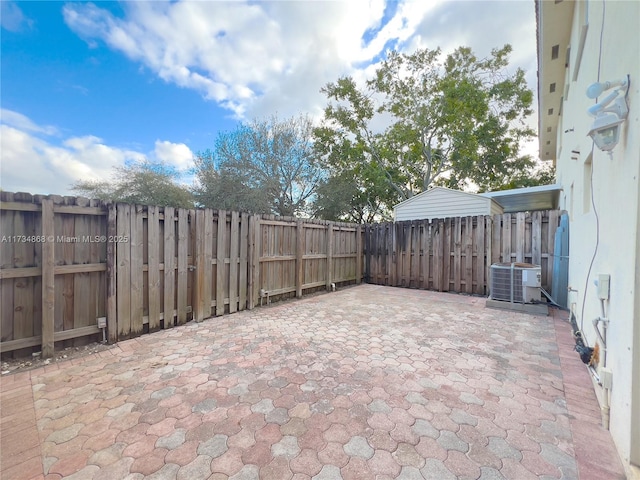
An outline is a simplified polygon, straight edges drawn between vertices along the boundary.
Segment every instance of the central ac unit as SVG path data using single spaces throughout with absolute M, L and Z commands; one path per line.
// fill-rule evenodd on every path
M 525 263 L 496 263 L 491 266 L 491 284 L 490 294 L 492 300 L 503 301 L 514 303 L 533 303 L 541 301 L 541 266 Z

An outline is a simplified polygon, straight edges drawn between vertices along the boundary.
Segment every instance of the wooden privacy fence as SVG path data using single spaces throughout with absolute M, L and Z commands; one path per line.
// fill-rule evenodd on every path
M 105 334 L 111 342 L 187 322 L 238 311 L 281 296 L 299 296 L 317 289 L 331 289 L 334 284 L 360 283 L 363 263 L 362 227 L 358 225 L 253 215 L 235 212 L 104 203 L 82 198 L 0 192 L 0 298 L 1 326 L 0 353 L 41 346 L 45 357 L 53 353 L 55 343 L 84 337 L 99 338 L 98 318 L 106 322 Z
M 369 225 L 365 229 L 365 281 L 374 284 L 485 295 L 489 294 L 489 276 L 491 264 L 502 262 L 523 262 L 541 265 L 543 289 L 550 291 L 552 286 L 554 236 L 559 223 L 560 211 L 550 210 L 497 215 L 409 221 Z
M 107 257 L 106 243 L 98 240 L 107 233 L 106 209 L 98 202 L 84 199 L 33 197 L 29 194 L 1 192 L 0 229 L 0 311 L 1 352 L 41 345 L 45 338 L 48 345 L 53 346 L 53 341 L 61 341 L 100 333 L 95 318 L 106 316 Z M 74 238 L 87 240 L 75 243 Z
M 27 354 L 40 345 L 44 356 L 52 355 L 55 342 L 68 342 L 87 337 L 94 340 L 105 334 L 110 342 L 208 317 L 237 312 L 271 300 L 360 282 L 364 274 L 365 281 L 376 284 L 487 295 L 490 265 L 499 262 L 527 262 L 542 265 L 542 287 L 551 292 L 554 238 L 561 212 L 552 211 L 400 222 L 365 226 L 203 209 L 192 209 L 104 203 L 83 198 L 0 192 L 0 351 Z M 101 320 L 107 328 L 98 328 Z

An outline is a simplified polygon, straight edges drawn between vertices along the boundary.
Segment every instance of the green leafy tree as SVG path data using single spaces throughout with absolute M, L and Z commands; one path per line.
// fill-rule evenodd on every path
M 216 155 L 211 149 L 197 154 L 195 159 L 197 183 L 194 193 L 198 205 L 212 208 L 254 212 L 255 213 L 270 213 L 269 205 L 270 201 L 266 191 L 258 186 L 253 187 L 236 172 L 224 167 L 220 168 L 216 160 Z
M 332 175 L 341 176 L 348 170 L 355 171 L 354 162 L 380 171 L 380 176 L 386 179 L 387 194 L 379 197 L 387 211 L 395 204 L 425 190 L 432 185 L 441 185 L 461 189 L 474 184 L 482 190 L 497 188 L 534 166 L 533 159 L 518 152 L 522 142 L 535 134 L 524 121 L 531 112 L 533 94 L 527 87 L 523 71 L 519 68 L 513 73 L 508 72 L 508 56 L 512 48 L 508 45 L 494 50 L 488 58 L 478 59 L 469 48 L 462 47 L 442 59 L 441 51 L 424 49 L 411 54 L 391 52 L 363 88 L 359 88 L 353 78 L 345 77 L 322 88 L 328 99 L 323 125 L 316 130 L 317 149 L 322 153 L 331 167 Z
M 317 163 L 313 146 L 313 124 L 307 116 L 300 116 L 281 121 L 275 115 L 266 120 L 255 120 L 249 124 L 240 125 L 235 131 L 219 133 L 214 149 L 198 154 L 196 160 L 196 174 L 198 185 L 195 192 L 198 203 L 208 207 L 243 210 L 259 213 L 271 213 L 283 216 L 292 216 L 307 212 L 308 206 L 324 173 L 323 168 Z
M 385 214 L 384 199 L 388 193 L 386 179 L 380 175 L 380 170 L 372 168 L 365 172 L 361 172 L 357 170 L 345 170 L 339 174 L 331 176 L 323 180 L 318 186 L 313 207 L 313 217 L 327 220 L 342 221 L 357 223 L 371 223 L 378 221 L 391 219 Z
M 390 173 L 380 166 L 378 158 L 368 153 L 365 143 L 346 132 L 337 133 L 335 127 L 326 122 L 314 130 L 315 139 L 314 146 L 317 157 L 322 159 L 329 170 L 330 174 L 319 187 L 314 204 L 314 215 L 319 218 L 360 223 L 368 223 L 391 219 L 388 205 L 393 205 L 398 195 L 390 186 L 389 179 Z
M 520 174 L 512 177 L 510 181 L 499 187 L 493 190 L 505 190 L 518 188 L 531 187 L 541 185 L 549 185 L 555 183 L 555 167 L 551 164 L 546 164 L 542 165 L 539 165 L 528 171 L 524 171 Z
M 73 190 L 87 197 L 109 201 L 147 205 L 169 206 L 187 208 L 194 208 L 193 196 L 188 187 L 178 183 L 179 172 L 167 165 L 148 162 L 137 162 L 121 167 L 116 167 L 112 178 L 108 181 L 93 181 L 81 180 L 72 185 Z

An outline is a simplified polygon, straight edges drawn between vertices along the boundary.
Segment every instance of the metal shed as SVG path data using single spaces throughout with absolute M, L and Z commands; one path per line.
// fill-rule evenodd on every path
M 394 206 L 394 221 L 485 215 L 489 215 L 527 211 L 557 209 L 562 186 L 555 184 L 475 194 L 443 187 L 434 187 Z
M 434 187 L 394 206 L 394 221 L 440 218 L 470 216 L 502 214 L 503 210 L 500 204 L 491 198 L 471 193 L 440 187 Z

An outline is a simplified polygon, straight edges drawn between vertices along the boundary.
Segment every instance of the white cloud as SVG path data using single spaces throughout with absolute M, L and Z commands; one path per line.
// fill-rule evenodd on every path
M 17 128 L 17 129 L 37 133 L 41 133 L 47 135 L 53 135 L 57 134 L 57 129 L 52 126 L 40 126 L 35 124 L 26 116 L 18 112 L 6 109 L 0 109 L 0 120 L 3 124 Z
M 33 24 L 33 21 L 25 16 L 23 12 L 15 2 L 8 0 L 2 0 L 0 3 L 0 24 L 2 28 L 12 32 L 19 32 L 26 28 L 31 28 Z
M 1 137 L 2 163 L 0 167 L 2 189 L 8 191 L 21 191 L 35 193 L 73 195 L 71 185 L 79 180 L 104 180 L 109 178 L 114 166 L 123 165 L 126 160 L 133 161 L 144 159 L 144 155 L 135 152 L 107 146 L 98 137 L 78 137 L 66 139 L 60 147 L 27 132 L 4 124 L 0 126 Z
M 155 159 L 167 165 L 175 167 L 179 171 L 183 172 L 193 167 L 193 161 L 194 155 L 190 148 L 185 143 L 174 143 L 167 141 L 156 140 L 155 144 L 154 155 Z
M 361 78 L 363 73 L 371 71 L 370 63 L 379 58 L 390 41 L 402 50 L 441 46 L 447 52 L 460 45 L 470 46 L 481 55 L 487 55 L 491 48 L 513 43 L 515 50 L 513 59 L 530 69 L 531 82 L 535 82 L 535 19 L 533 7 L 528 2 L 488 1 L 436 1 L 400 0 L 394 15 L 384 26 L 380 26 L 385 6 L 384 0 L 354 0 L 322 2 L 130 2 L 125 4 L 125 16 L 120 18 L 94 4 L 67 4 L 63 10 L 66 24 L 88 42 L 103 41 L 110 47 L 143 64 L 165 81 L 201 92 L 204 96 L 233 111 L 239 119 L 264 116 L 276 112 L 286 117 L 299 112 L 319 113 L 326 102 L 319 89 L 342 75 L 354 75 Z M 363 35 L 370 30 L 377 32 L 368 43 L 363 40 Z
M 88 42 L 101 41 L 135 61 L 144 65 L 165 81 L 201 92 L 207 98 L 234 112 L 238 118 L 262 117 L 277 112 L 283 116 L 302 112 L 319 113 L 326 100 L 318 90 L 328 82 L 336 80 L 339 76 L 356 73 L 379 56 L 389 41 L 406 42 L 411 39 L 421 21 L 438 2 L 401 1 L 395 16 L 380 28 L 385 5 L 384 0 L 353 0 L 322 2 L 130 2 L 125 4 L 125 16 L 120 18 L 94 4 L 67 4 L 63 10 L 65 20 L 69 27 Z M 363 36 L 370 28 L 378 32 L 367 44 Z
M 54 143 L 55 139 L 38 136 L 56 130 L 52 127 L 41 127 L 25 116 L 16 112 L 6 115 L 4 110 L 0 127 L 0 149 L 2 153 L 2 161 L 0 165 L 0 185 L 4 191 L 20 191 L 32 193 L 75 195 L 70 186 L 79 180 L 107 180 L 112 177 L 114 167 L 119 167 L 131 162 L 160 161 L 175 167 L 180 171 L 184 171 L 191 167 L 190 162 L 193 156 L 191 150 L 184 144 L 158 140 L 153 151 L 148 154 L 129 149 L 120 148 L 107 145 L 101 138 L 94 136 L 70 137 L 62 140 L 60 144 Z

